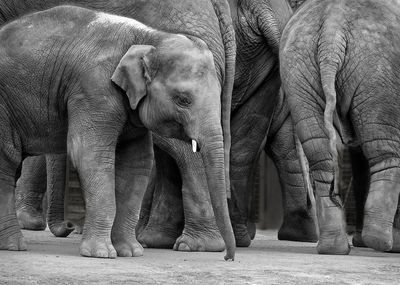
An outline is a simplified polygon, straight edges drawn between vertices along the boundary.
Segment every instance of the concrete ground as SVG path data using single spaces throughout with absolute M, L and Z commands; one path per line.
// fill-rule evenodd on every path
M 259 231 L 250 248 L 238 248 L 235 262 L 227 262 L 223 261 L 223 253 L 195 253 L 156 249 L 145 249 L 145 255 L 137 258 L 119 258 L 112 260 L 80 257 L 78 249 L 80 236 L 76 235 L 66 238 L 54 238 L 49 231 L 41 232 L 23 231 L 28 243 L 29 250 L 25 252 L 0 251 L 0 284 L 84 284 L 88 283 L 103 284 L 400 284 L 400 254 L 381 253 L 368 249 L 352 248 L 350 256 L 340 256 L 318 255 L 315 248 L 315 244 L 277 241 L 277 231 Z

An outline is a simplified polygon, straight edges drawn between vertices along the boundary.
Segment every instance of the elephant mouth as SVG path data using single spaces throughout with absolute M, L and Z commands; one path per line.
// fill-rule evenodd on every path
M 192 151 L 195 152 L 199 152 L 201 148 L 200 144 L 199 144 L 198 140 L 195 139 L 187 134 L 183 125 L 176 121 L 172 120 L 167 120 L 169 121 L 165 121 L 158 127 L 154 130 L 157 133 L 165 137 L 177 139 L 185 142 L 191 145 L 192 147 Z

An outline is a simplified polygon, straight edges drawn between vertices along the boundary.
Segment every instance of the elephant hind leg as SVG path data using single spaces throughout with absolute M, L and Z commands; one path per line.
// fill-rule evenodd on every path
M 16 211 L 19 224 L 22 229 L 33 230 L 44 230 L 46 227 L 46 223 L 45 216 L 43 212 L 43 198 L 46 191 L 46 166 L 44 156 L 36 156 L 34 157 L 28 157 L 23 161 L 21 175 L 17 182 L 16 191 Z
M 379 124 L 379 128 L 373 128 L 374 132 L 367 132 L 371 137 L 363 138 L 364 143 L 362 147 L 370 165 L 370 186 L 364 209 L 364 220 L 362 234 L 362 239 L 367 246 L 380 251 L 388 251 L 392 249 L 393 245 L 393 224 L 398 204 L 400 191 L 400 154 L 396 152 L 400 147 L 398 140 L 392 137 L 388 140 L 382 139 L 385 132 L 390 134 L 383 124 Z M 369 128 L 371 131 L 371 124 Z

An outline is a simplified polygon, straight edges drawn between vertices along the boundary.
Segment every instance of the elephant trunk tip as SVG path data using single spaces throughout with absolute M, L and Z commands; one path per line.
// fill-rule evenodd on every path
M 75 227 L 73 223 L 69 221 L 63 221 L 61 222 L 53 223 L 49 224 L 50 231 L 57 237 L 66 237 L 72 232 L 75 230 Z
M 232 252 L 227 252 L 227 253 L 224 258 L 226 262 L 227 261 L 234 261 L 234 257 L 235 255 L 234 251 Z

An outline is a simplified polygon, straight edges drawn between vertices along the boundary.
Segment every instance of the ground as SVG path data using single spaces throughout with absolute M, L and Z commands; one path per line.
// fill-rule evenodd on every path
M 277 231 L 259 231 L 250 248 L 238 248 L 235 262 L 224 262 L 222 253 L 195 253 L 156 249 L 145 249 L 144 257 L 128 258 L 119 258 L 112 260 L 81 257 L 78 251 L 80 236 L 72 234 L 69 238 L 54 238 L 49 231 L 40 232 L 23 231 L 28 243 L 29 250 L 25 252 L 0 251 L 0 284 L 83 284 L 87 283 L 104 284 L 400 284 L 400 254 L 381 253 L 368 249 L 353 248 L 349 256 L 317 255 L 314 243 L 306 243 L 277 241 Z

